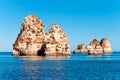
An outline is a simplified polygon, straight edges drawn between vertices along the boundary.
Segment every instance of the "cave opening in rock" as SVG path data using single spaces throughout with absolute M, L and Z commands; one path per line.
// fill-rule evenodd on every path
M 38 56 L 45 56 L 47 54 L 44 53 L 45 51 L 46 44 L 45 44 L 43 45 L 42 45 L 41 49 L 38 50 L 37 53 Z

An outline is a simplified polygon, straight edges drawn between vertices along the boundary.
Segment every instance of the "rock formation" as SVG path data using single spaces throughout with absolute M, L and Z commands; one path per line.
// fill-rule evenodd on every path
M 59 26 L 54 24 L 54 25 L 51 26 L 48 34 L 44 32 L 45 27 L 43 23 L 37 18 L 33 15 L 29 15 L 31 16 L 26 17 L 23 22 L 21 28 L 20 33 L 17 38 L 17 40 L 16 40 L 14 45 L 13 46 L 13 55 L 18 56 L 26 55 L 29 56 L 46 55 L 70 55 L 70 46 L 69 46 L 67 38 L 65 33 Z
M 112 53 L 112 49 L 109 41 L 105 38 L 103 38 L 103 40 L 102 38 L 100 42 L 96 39 L 95 39 L 91 42 L 90 43 L 88 46 L 87 45 L 85 49 L 84 45 L 78 45 L 77 50 L 76 48 L 74 52 L 77 53 L 87 53 L 91 55 L 99 55 L 105 53 Z
M 106 53 L 112 53 L 112 50 L 110 42 L 105 38 L 101 39 L 101 45 L 103 49 L 103 52 Z
M 79 46 L 78 44 L 77 50 L 76 48 L 74 52 L 77 53 L 88 53 L 88 51 L 85 47 L 84 44 L 80 44 Z
M 101 46 L 99 41 L 96 39 L 95 39 L 87 46 L 88 52 L 88 53 L 92 55 L 96 55 L 103 54 L 103 50 Z
M 70 53 L 70 46 L 69 46 L 67 38 L 65 33 L 58 25 L 52 24 L 54 25 L 51 25 L 49 32 L 48 36 L 47 34 L 48 40 L 48 44 L 46 44 L 45 53 L 47 55 L 53 55 L 54 52 L 56 54 L 57 52 L 57 55 L 69 55 Z

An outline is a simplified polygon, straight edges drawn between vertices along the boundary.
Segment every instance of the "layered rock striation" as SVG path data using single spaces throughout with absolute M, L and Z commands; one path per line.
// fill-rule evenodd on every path
M 17 56 L 21 56 L 25 55 L 29 56 L 46 55 L 52 55 L 50 56 L 57 55 L 68 55 L 72 54 L 70 52 L 70 47 L 68 42 L 67 37 L 65 33 L 58 25 L 54 24 L 50 26 L 49 33 L 45 33 L 45 27 L 43 23 L 35 16 L 34 15 L 30 15 L 26 17 L 23 22 L 21 26 L 21 29 L 19 34 L 14 44 L 13 45 L 13 55 Z
M 102 54 L 106 53 L 104 54 L 108 53 L 112 53 L 112 50 L 111 45 L 108 39 L 104 38 L 102 39 L 101 40 L 101 41 L 96 40 L 98 39 L 94 39 L 94 40 L 90 42 L 90 44 L 85 47 L 83 46 L 85 45 L 78 45 L 77 50 L 76 48 L 74 52 L 77 53 L 87 53 L 91 55 L 98 55 Z

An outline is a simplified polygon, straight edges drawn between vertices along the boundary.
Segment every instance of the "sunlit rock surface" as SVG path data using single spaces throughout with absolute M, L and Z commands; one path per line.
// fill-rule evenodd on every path
M 103 52 L 106 53 L 112 53 L 112 50 L 111 45 L 109 41 L 110 40 L 105 39 L 107 38 L 102 38 L 104 39 L 101 39 L 101 45 L 103 49 Z
M 19 34 L 13 46 L 13 55 L 17 56 L 21 56 L 25 55 L 29 56 L 48 55 L 70 55 L 70 46 L 69 46 L 67 38 L 65 33 L 59 26 L 54 24 L 55 25 L 51 25 L 48 35 L 46 32 L 45 34 L 45 27 L 43 23 L 36 17 L 33 15 L 29 15 L 31 16 L 27 16 L 24 20 L 21 26 L 21 29 Z
M 108 53 L 112 53 L 112 50 L 111 45 L 108 39 L 104 38 L 102 39 L 101 40 L 101 41 L 96 40 L 98 39 L 94 39 L 94 40 L 90 42 L 90 44 L 85 47 L 84 46 L 83 44 L 79 45 L 78 45 L 77 49 L 74 50 L 75 53 L 87 53 L 91 55 L 99 55 Z
M 87 46 L 88 52 L 88 53 L 92 55 L 96 55 L 103 54 L 103 50 L 101 46 L 99 41 L 96 39 L 95 39 Z
M 69 46 L 67 38 L 65 32 L 57 25 L 54 24 L 50 26 L 49 33 L 47 36 L 48 36 L 48 43 L 46 44 L 45 53 L 47 55 L 57 55 L 55 54 L 60 55 L 70 55 L 70 46 Z

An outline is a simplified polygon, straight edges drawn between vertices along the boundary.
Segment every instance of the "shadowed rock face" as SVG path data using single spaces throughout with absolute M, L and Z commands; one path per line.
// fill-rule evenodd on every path
M 112 53 L 112 49 L 109 41 L 105 38 L 103 38 L 103 40 L 102 38 L 100 42 L 96 39 L 93 40 L 93 42 L 92 40 L 88 46 L 87 45 L 85 49 L 84 45 L 79 45 L 77 49 L 76 48 L 74 52 L 77 53 L 87 53 L 91 55 L 99 55 L 105 53 Z
M 77 53 L 88 53 L 88 51 L 85 47 L 84 44 L 80 44 L 79 46 L 78 44 L 77 50 L 76 48 L 74 52 Z
M 26 55 L 29 56 L 46 55 L 70 55 L 70 47 L 68 43 L 67 38 L 64 31 L 57 25 L 55 25 L 55 24 L 50 27 L 49 34 L 46 34 L 44 30 L 45 28 L 43 23 L 37 18 L 33 15 L 29 15 L 31 16 L 26 17 L 23 22 L 21 26 L 20 34 L 18 35 L 17 40 L 16 40 L 14 45 L 13 46 L 13 55 L 18 56 Z

